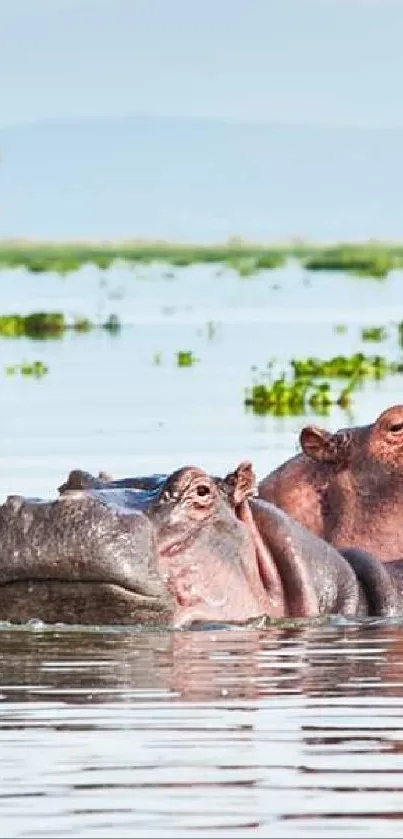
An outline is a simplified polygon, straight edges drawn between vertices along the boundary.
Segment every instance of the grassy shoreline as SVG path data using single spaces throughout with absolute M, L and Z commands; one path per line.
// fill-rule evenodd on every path
M 242 276 L 247 276 L 263 270 L 270 270 L 281 267 L 290 259 L 297 259 L 305 270 L 316 271 L 340 271 L 382 279 L 392 270 L 403 267 L 403 242 L 375 241 L 321 244 L 296 240 L 280 243 L 255 243 L 234 239 L 222 244 L 183 243 L 134 239 L 113 242 L 103 241 L 89 241 L 53 242 L 22 240 L 0 240 L 0 270 L 24 267 L 32 273 L 54 272 L 63 275 L 76 271 L 85 264 L 92 264 L 105 271 L 116 261 L 123 261 L 130 264 L 160 263 L 174 267 L 182 267 L 198 264 L 215 264 L 232 268 Z

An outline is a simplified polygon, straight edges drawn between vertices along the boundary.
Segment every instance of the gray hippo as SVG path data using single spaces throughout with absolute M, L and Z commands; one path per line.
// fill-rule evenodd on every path
M 397 405 L 386 410 L 372 423 L 366 426 L 345 428 L 333 433 L 311 425 L 305 426 L 300 433 L 302 452 L 284 463 L 260 482 L 258 489 L 260 497 L 277 505 L 314 533 L 338 548 L 357 548 L 374 553 L 383 563 L 403 557 L 403 406 Z
M 229 508 L 244 526 L 244 543 L 238 553 L 248 585 L 235 610 L 241 621 L 245 616 L 243 600 L 248 590 L 254 591 L 258 601 L 272 617 L 310 617 L 317 614 L 336 613 L 347 615 L 394 615 L 400 611 L 399 589 L 401 566 L 398 562 L 392 577 L 375 558 L 365 552 L 356 550 L 345 551 L 345 557 L 321 539 L 315 536 L 274 505 L 254 497 L 256 493 L 255 477 L 250 463 L 243 463 L 225 478 L 213 478 L 195 467 L 184 467 L 159 483 L 157 490 L 151 478 L 151 490 L 140 489 L 136 482 L 146 480 L 135 478 L 109 482 L 75 470 L 61 488 L 62 493 L 68 493 L 70 484 L 88 487 L 83 490 L 104 503 L 131 508 L 136 507 L 140 495 L 141 507 L 152 521 L 155 529 L 162 573 L 176 579 L 176 600 L 182 601 L 181 591 L 184 585 L 189 594 L 194 589 L 197 594 L 192 613 L 192 620 L 202 620 L 199 598 L 202 577 L 200 562 L 212 568 L 211 553 L 232 559 L 220 564 L 220 580 L 209 580 L 210 591 L 205 590 L 203 614 L 207 600 L 212 601 L 211 585 L 219 587 L 213 598 L 217 605 L 221 602 L 221 620 L 227 620 L 229 583 L 223 590 L 222 583 L 229 571 L 233 574 L 235 561 L 232 546 L 235 532 L 241 537 L 242 532 L 228 513 Z M 232 612 L 236 587 L 231 588 Z M 262 583 L 267 603 L 262 602 Z M 187 614 L 190 601 L 185 599 Z
M 78 469 L 70 471 L 66 481 L 58 487 L 58 492 L 62 494 L 70 490 L 114 488 L 118 489 L 133 488 L 149 493 L 153 491 L 158 491 L 165 482 L 168 476 L 165 474 L 155 474 L 148 476 L 126 477 L 128 478 L 115 479 L 105 472 L 101 471 L 97 477 L 88 472 Z
M 158 571 L 158 555 L 152 522 L 138 510 L 127 511 L 106 505 L 82 492 L 70 492 L 54 502 L 11 496 L 0 507 L 0 619 L 21 622 L 36 618 L 52 623 L 56 622 L 93 624 L 102 623 L 160 623 L 171 619 L 175 605 Z
M 197 621 L 244 621 L 263 614 L 280 617 L 286 614 L 279 575 L 271 581 L 270 568 L 273 563 L 268 556 L 263 578 L 257 561 L 255 537 L 238 518 L 216 483 L 201 470 L 189 466 L 168 477 L 158 494 L 151 493 L 146 514 L 135 507 L 138 496 L 134 490 L 134 502 L 130 507 L 125 496 L 120 502 L 118 489 L 110 500 L 105 490 L 66 491 L 57 501 L 41 501 L 10 496 L 0 508 L 0 619 L 22 622 L 34 617 L 48 622 L 87 623 L 140 623 L 182 626 Z

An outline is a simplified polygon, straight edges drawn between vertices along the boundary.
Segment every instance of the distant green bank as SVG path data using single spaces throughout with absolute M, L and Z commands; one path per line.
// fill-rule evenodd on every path
M 213 264 L 234 269 L 242 276 L 248 276 L 263 270 L 269 270 L 281 267 L 290 259 L 297 259 L 307 271 L 340 271 L 378 278 L 385 278 L 391 270 L 403 267 L 403 243 L 370 242 L 326 245 L 313 244 L 296 241 L 277 245 L 250 243 L 235 239 L 223 244 L 181 244 L 153 241 L 133 241 L 90 243 L 92 242 L 50 243 L 7 240 L 0 241 L 0 269 L 23 267 L 33 273 L 54 272 L 63 275 L 76 271 L 85 264 L 92 264 L 104 271 L 118 260 L 135 265 L 157 263 L 175 267 L 182 267 L 198 264 Z

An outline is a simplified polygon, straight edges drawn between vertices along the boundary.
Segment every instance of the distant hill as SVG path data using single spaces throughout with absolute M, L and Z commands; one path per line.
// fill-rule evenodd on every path
M 202 240 L 222 240 L 232 235 L 275 238 L 299 235 L 317 239 L 360 238 L 375 235 L 391 238 L 403 236 L 403 129 L 359 129 L 231 124 L 218 121 L 130 117 L 119 119 L 47 122 L 15 127 L 0 131 L 0 236 L 36 236 L 45 238 L 142 236 Z

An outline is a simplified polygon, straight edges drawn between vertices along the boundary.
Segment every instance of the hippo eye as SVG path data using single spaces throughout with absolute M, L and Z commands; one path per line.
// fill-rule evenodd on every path
M 199 484 L 197 488 L 197 494 L 199 497 L 203 497 L 207 496 L 210 492 L 210 487 L 206 484 Z
M 389 429 L 389 431 L 393 433 L 397 433 L 403 431 L 403 422 L 397 422 L 399 423 L 394 423 L 390 424 Z

